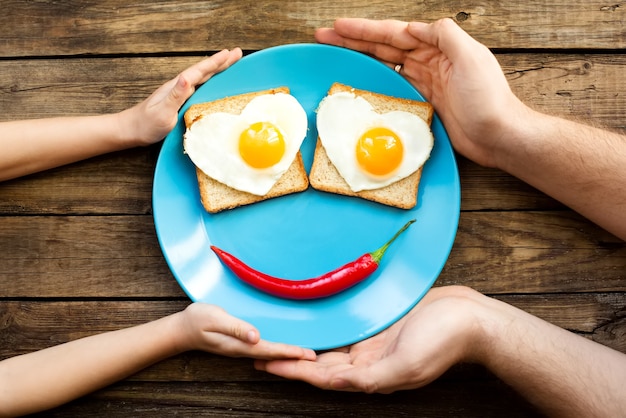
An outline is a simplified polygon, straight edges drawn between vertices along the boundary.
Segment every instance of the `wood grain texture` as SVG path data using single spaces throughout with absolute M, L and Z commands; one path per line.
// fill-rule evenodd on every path
M 2 256 L 0 267 L 1 294 L 7 297 L 61 297 L 65 296 L 80 297 L 159 297 L 168 296 L 180 297 L 184 295 L 169 271 L 158 245 L 151 216 L 106 216 L 102 217 L 90 216 L 18 217 L 0 217 L 0 249 Z
M 152 180 L 160 144 L 145 148 L 139 148 L 97 157 L 70 165 L 21 178 L 0 183 L 0 214 L 16 215 L 69 214 L 147 214 L 151 213 Z
M 0 267 L 2 294 L 8 297 L 61 297 L 69 294 L 75 297 L 176 297 L 183 296 L 162 257 L 150 215 L 138 216 L 14 216 L 0 217 L 0 252 L 3 261 Z M 438 284 L 464 284 L 486 293 L 531 293 L 602 292 L 623 291 L 626 287 L 626 244 L 572 212 L 540 212 L 512 211 L 508 212 L 462 212 L 458 233 L 448 261 L 438 280 Z
M 59 417 L 92 416 L 115 417 L 193 416 L 264 417 L 283 417 L 294 416 L 317 417 L 340 416 L 344 417 L 385 416 L 394 417 L 408 415 L 435 417 L 458 416 L 481 416 L 534 417 L 538 413 L 503 384 L 493 379 L 486 378 L 471 383 L 474 388 L 471 392 L 466 390 L 467 380 L 438 381 L 420 391 L 405 391 L 387 395 L 373 395 L 324 391 L 313 388 L 300 382 L 255 382 L 248 384 L 231 384 L 227 382 L 205 383 L 183 383 L 169 384 L 147 383 L 143 384 L 131 383 L 118 384 L 61 408 L 47 412 L 45 416 Z M 440 399 L 446 399 L 444 406 Z
M 174 56 L 169 57 L 36 59 L 0 60 L 0 121 L 17 119 L 117 112 L 136 104 L 150 95 L 152 91 L 187 67 L 200 60 L 202 55 L 186 57 Z M 623 114 L 626 110 L 626 95 L 619 93 L 626 90 L 626 80 L 622 75 L 626 60 L 626 54 L 593 54 L 517 53 L 496 55 L 515 93 L 525 102 L 539 110 L 561 116 L 577 118 L 616 130 L 626 130 Z
M 314 30 L 342 16 L 432 21 L 449 16 L 495 52 L 514 93 L 535 109 L 626 133 L 626 40 L 624 3 L 593 0 L 532 0 L 524 2 L 436 0 L 261 1 L 89 0 L 4 0 L 0 18 L 0 122 L 6 120 L 118 112 L 141 101 L 164 82 L 211 52 L 240 45 L 247 53 L 275 45 L 313 41 Z M 190 302 L 169 270 L 158 245 L 151 211 L 152 179 L 161 144 L 145 148 L 118 152 L 0 184 L 0 360 L 98 333 L 140 324 L 184 309 Z M 457 155 L 462 193 L 460 225 L 450 257 L 434 286 L 467 285 L 593 341 L 626 352 L 626 244 L 532 187 L 498 170 L 481 167 Z M 538 413 L 503 383 L 478 366 L 459 364 L 425 388 L 383 396 L 324 391 L 253 370 L 249 359 L 235 359 L 199 352 L 190 352 L 168 359 L 93 394 L 37 416 L 147 417 L 194 416 L 266 417 L 271 416 L 326 416 L 535 417 Z
M 237 46 L 251 50 L 287 43 L 312 42 L 314 29 L 331 25 L 335 18 L 343 16 L 431 21 L 446 17 L 453 18 L 473 36 L 491 48 L 580 48 L 621 49 L 626 48 L 626 35 L 623 29 L 624 9 L 620 4 L 598 0 L 501 2 L 497 1 L 468 2 L 460 0 L 442 2 L 431 0 L 418 2 L 406 0 L 388 1 L 379 0 L 364 2 L 355 0 L 339 2 L 330 0 L 292 1 L 273 0 L 267 1 L 143 1 L 130 3 L 119 0 L 91 1 L 49 1 L 5 0 L 0 18 L 0 55 L 5 57 L 92 54 L 125 54 L 159 52 L 196 52 Z
M 298 382 L 292 382 L 254 371 L 249 359 L 232 359 L 204 353 L 192 352 L 177 356 L 150 367 L 126 380 L 50 412 L 45 416 L 60 416 L 92 414 L 99 416 L 120 416 L 128 412 L 136 416 L 166 416 L 177 413 L 186 415 L 193 412 L 208 415 L 256 416 L 263 413 L 292 416 L 294 410 L 307 416 L 336 415 L 373 416 L 395 416 L 406 410 L 430 416 L 443 416 L 460 413 L 466 416 L 498 416 L 515 404 L 514 412 L 507 412 L 506 416 L 534 416 L 532 409 L 501 383 L 480 368 L 466 365 L 456 366 L 432 384 L 418 391 L 399 392 L 388 396 L 338 393 L 319 390 Z M 181 310 L 187 305 L 187 301 L 51 302 L 0 302 L 0 358 L 16 355 L 96 333 L 139 324 Z M 606 294 L 583 294 L 579 295 L 549 295 L 530 298 L 523 296 L 504 296 L 499 298 L 556 324 L 618 349 L 626 331 L 624 316 L 624 295 Z M 445 406 L 440 403 L 441 395 L 447 399 Z
M 160 146 L 158 144 L 146 149 L 136 149 L 103 156 L 7 182 L 0 183 L 0 215 L 17 215 L 58 214 L 62 215 L 85 214 L 124 214 L 139 215 L 151 213 L 152 183 Z M 481 167 L 461 156 L 457 156 L 461 182 L 461 207 L 462 211 L 489 210 L 553 210 L 564 209 L 563 205 L 519 180 L 498 170 Z
M 140 58 L 65 59 L 0 61 L 0 120 L 116 112 L 133 105 L 145 98 L 164 81 L 201 58 L 199 57 Z M 103 157 L 0 185 L 0 213 L 146 213 L 150 208 L 152 174 L 159 147 L 155 146 L 147 150 L 135 150 Z M 499 60 L 514 92 L 524 101 L 539 110 L 561 116 L 574 118 L 618 131 L 625 132 L 626 95 L 619 93 L 626 90 L 626 78 L 621 76 L 626 60 L 626 55 L 531 54 L 498 54 Z M 562 205 L 520 181 L 502 172 L 483 168 L 459 156 L 463 196 L 462 210 L 489 210 L 560 209 Z M 102 193 L 99 188 L 110 187 L 111 193 Z M 30 193 L 33 188 L 40 189 L 36 194 Z M 102 178 L 94 177 L 96 171 Z
M 26 353 L 91 335 L 138 325 L 182 310 L 191 303 L 186 297 L 176 299 L 160 300 L 44 300 L 0 300 L 0 359 Z M 623 338 L 626 334 L 625 309 L 626 291 L 609 293 L 601 292 L 571 294 L 505 295 L 492 296 L 528 312 L 556 325 L 620 350 L 626 350 Z M 132 380 L 166 381 L 170 379 L 195 381 L 246 380 L 260 379 L 257 374 L 234 375 L 228 370 L 241 360 L 203 353 L 187 353 L 164 366 L 155 365 L 153 369 L 138 373 Z M 204 370 L 203 362 L 208 358 L 217 365 L 215 371 Z

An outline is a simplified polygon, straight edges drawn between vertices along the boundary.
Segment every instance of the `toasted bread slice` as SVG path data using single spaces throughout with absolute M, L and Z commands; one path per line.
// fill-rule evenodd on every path
M 310 185 L 317 190 L 344 195 L 358 197 L 402 209 L 412 209 L 417 203 L 418 188 L 421 177 L 423 166 L 409 176 L 387 186 L 378 189 L 353 192 L 328 157 L 321 141 L 318 137 L 314 154 L 314 158 L 309 177 Z M 334 83 L 328 91 L 328 95 L 340 92 L 351 92 L 366 99 L 373 107 L 376 112 L 383 113 L 399 110 L 410 112 L 422 118 L 430 126 L 434 112 L 432 105 L 428 103 L 414 100 L 398 98 L 369 91 L 356 89 L 340 83 Z
M 307 175 L 303 162 L 301 153 L 299 150 L 294 160 L 288 169 L 266 195 L 260 196 L 232 188 L 206 175 L 203 171 L 196 167 L 196 172 L 202 204 L 207 212 L 214 213 L 258 202 L 272 198 L 303 191 L 307 189 L 309 184 Z M 210 102 L 191 105 L 184 115 L 184 119 L 187 129 L 204 115 L 217 112 L 223 112 L 235 114 L 240 114 L 243 109 L 254 97 L 266 94 L 289 93 L 289 89 L 285 86 L 272 89 L 242 94 L 228 97 Z

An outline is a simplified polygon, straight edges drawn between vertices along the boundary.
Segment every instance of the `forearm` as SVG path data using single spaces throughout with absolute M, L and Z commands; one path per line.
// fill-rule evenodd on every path
M 507 147 L 501 151 L 499 167 L 558 200 L 622 239 L 626 239 L 626 137 L 600 129 L 528 110 L 529 116 L 520 120 L 519 125 L 501 143 Z
M 48 409 L 84 395 L 128 376 L 148 366 L 182 351 L 179 341 L 180 328 L 177 323 L 180 314 L 175 314 L 153 322 L 130 328 L 92 336 L 43 350 L 8 359 L 0 362 L 0 416 L 16 416 Z
M 126 148 L 131 146 L 129 139 L 124 136 L 128 134 L 122 126 L 120 113 L 94 116 L 64 117 L 44 119 L 13 121 L 0 123 L 0 181 L 18 177 L 28 174 L 60 166 L 101 154 Z
M 626 373 L 626 355 L 567 331 L 504 303 L 491 299 L 486 299 L 482 328 L 486 330 L 479 361 L 528 400 L 550 416 L 560 416 L 611 417 L 620 416 L 626 408 L 623 384 Z

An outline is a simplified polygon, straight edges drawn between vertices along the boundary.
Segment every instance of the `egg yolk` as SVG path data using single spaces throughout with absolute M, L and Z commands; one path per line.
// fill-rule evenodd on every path
M 378 176 L 384 176 L 389 174 L 396 170 L 401 164 L 403 157 L 403 144 L 399 137 L 392 131 L 386 128 L 381 127 L 378 127 L 367 130 L 359 139 L 356 148 L 356 154 L 357 160 L 362 169 L 371 174 Z
M 281 160 L 285 151 L 285 141 L 283 136 L 279 129 L 273 124 L 269 122 L 257 122 L 252 124 L 240 134 L 239 143 L 239 151 L 242 158 L 251 167 L 259 169 L 271 167 Z

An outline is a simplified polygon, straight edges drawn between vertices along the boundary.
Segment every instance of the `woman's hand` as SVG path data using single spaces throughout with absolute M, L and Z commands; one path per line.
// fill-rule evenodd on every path
M 242 51 L 238 48 L 231 51 L 224 50 L 190 67 L 163 85 L 144 101 L 133 107 L 118 113 L 88 116 L 75 116 L 39 119 L 27 119 L 0 123 L 0 172 L 0 181 L 18 177 L 71 163 L 109 152 L 155 143 L 163 139 L 175 126 L 178 120 L 178 111 L 195 90 L 196 86 L 206 81 L 216 73 L 227 68 L 241 57 Z
M 148 145 L 162 140 L 175 126 L 178 120 L 178 111 L 185 102 L 194 92 L 197 86 L 205 82 L 217 73 L 224 70 L 242 57 L 242 50 L 237 48 L 232 50 L 223 50 L 207 58 L 188 68 L 175 77 L 164 84 L 155 91 L 147 99 L 135 106 L 120 113 L 121 122 L 123 129 L 127 129 L 128 140 L 134 145 Z
M 179 341 L 180 351 L 199 350 L 232 357 L 246 357 L 262 359 L 299 359 L 313 361 L 316 357 L 316 353 L 312 350 L 280 343 L 269 342 L 261 339 L 258 330 L 250 324 L 232 316 L 218 306 L 199 303 L 194 303 L 178 314 L 177 333 L 180 337 Z

